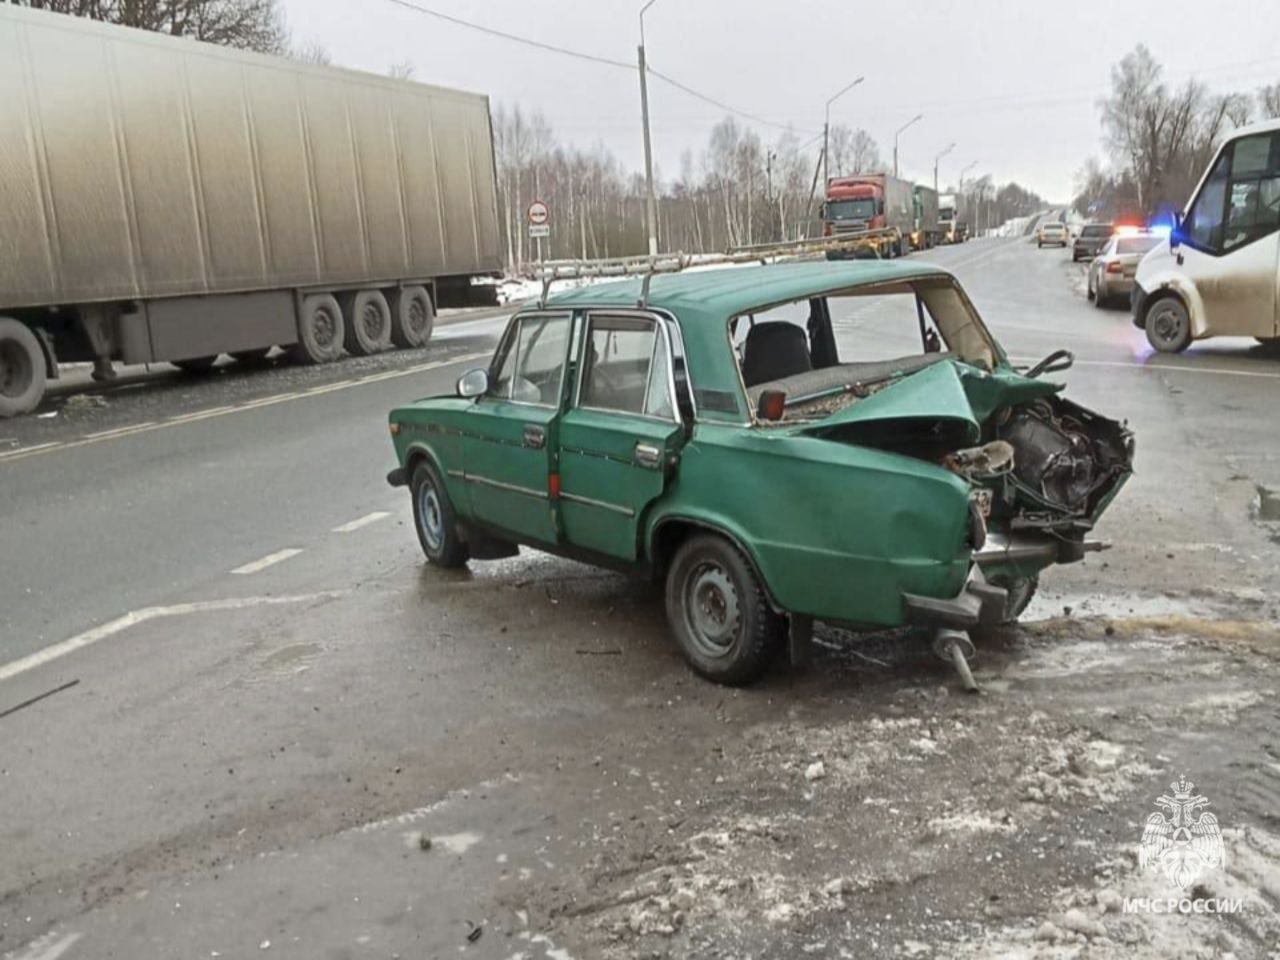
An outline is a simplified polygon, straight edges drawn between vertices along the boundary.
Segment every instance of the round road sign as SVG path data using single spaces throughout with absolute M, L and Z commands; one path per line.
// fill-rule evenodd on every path
M 547 223 L 549 219 L 549 208 L 545 202 L 538 200 L 534 200 L 530 205 L 528 209 L 528 222 L 532 225 L 543 225 Z

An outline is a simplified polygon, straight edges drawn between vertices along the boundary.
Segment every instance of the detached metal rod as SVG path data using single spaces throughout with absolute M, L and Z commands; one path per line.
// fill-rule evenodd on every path
M 979 688 L 972 675 L 971 670 L 959 643 L 952 641 L 949 645 L 951 659 L 961 679 L 962 686 L 967 692 L 974 693 L 979 692 Z

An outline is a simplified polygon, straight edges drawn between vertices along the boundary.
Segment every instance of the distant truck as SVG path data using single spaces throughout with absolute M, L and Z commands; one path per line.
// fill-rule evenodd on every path
M 914 201 L 912 184 L 883 173 L 835 177 L 828 180 L 823 211 L 823 236 L 838 237 L 842 234 L 879 230 L 882 234 L 875 242 L 880 256 L 900 256 L 906 252 L 914 226 Z
M 958 210 L 957 199 L 954 194 L 941 194 L 939 198 L 939 223 L 942 242 L 947 243 L 961 243 L 968 239 L 968 228 L 966 224 L 958 219 Z
M 349 71 L 311 65 L 0 3 L 0 321 L 0 417 L 34 410 L 62 362 L 93 362 L 97 379 L 110 379 L 114 363 L 172 362 L 189 371 L 207 370 L 221 353 L 252 362 L 277 345 L 305 364 L 427 343 L 440 295 L 469 288 L 473 277 L 500 273 L 501 259 L 492 137 L 487 97 Z
M 910 237 L 911 247 L 916 250 L 930 249 L 941 242 L 942 235 L 940 227 L 939 204 L 939 195 L 932 189 L 919 184 L 913 187 L 913 227 Z

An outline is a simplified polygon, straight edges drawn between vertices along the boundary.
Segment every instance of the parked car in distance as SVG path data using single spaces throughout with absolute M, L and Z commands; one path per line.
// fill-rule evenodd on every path
M 1037 247 L 1042 247 L 1049 244 L 1065 247 L 1069 244 L 1069 235 L 1065 224 L 1057 221 L 1043 223 L 1039 228 L 1037 234 Z
M 1238 129 L 1218 149 L 1166 243 L 1161 243 L 1139 264 L 1131 303 L 1134 325 L 1144 330 L 1151 345 L 1160 352 L 1180 352 L 1194 340 L 1217 336 L 1249 336 L 1272 348 L 1280 347 L 1280 301 L 1277 297 L 1280 269 L 1280 119 Z
M 1162 241 L 1162 237 L 1146 232 L 1136 232 L 1112 237 L 1090 264 L 1087 282 L 1087 295 L 1100 309 L 1110 299 L 1123 296 L 1127 299 L 1133 287 L 1137 268 L 1143 257 Z
M 1098 255 L 1115 232 L 1115 226 L 1111 223 L 1090 223 L 1084 225 L 1073 243 L 1072 261 L 1087 260 Z
M 418 538 L 429 562 L 445 567 L 513 555 L 521 545 L 662 580 L 670 629 L 691 667 L 708 679 L 736 685 L 757 678 L 786 635 L 794 652 L 818 620 L 858 626 L 923 625 L 961 630 L 1014 620 L 1029 601 L 1041 570 L 1099 547 L 1085 537 L 1132 471 L 1133 437 L 1121 424 L 1071 403 L 1042 375 L 1070 367 L 1070 354 L 1060 350 L 1027 371 L 1016 371 L 952 275 L 933 265 L 910 261 L 789 262 L 652 276 L 568 290 L 514 315 L 488 367 L 464 374 L 454 395 L 424 399 L 392 410 L 389 423 L 398 462 L 387 481 L 409 487 Z M 860 298 L 881 317 L 879 333 L 848 352 L 838 348 L 831 316 Z

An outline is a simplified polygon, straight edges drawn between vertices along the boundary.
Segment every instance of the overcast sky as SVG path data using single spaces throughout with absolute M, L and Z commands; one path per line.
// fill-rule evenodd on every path
M 821 131 L 825 100 L 859 74 L 867 79 L 834 103 L 831 120 L 868 128 L 890 160 L 894 130 L 920 111 L 925 115 L 899 139 L 902 175 L 928 183 L 935 155 L 954 140 L 956 148 L 940 167 L 943 184 L 973 160 L 975 173 L 1021 182 L 1053 200 L 1069 199 L 1074 175 L 1090 153 L 1102 154 L 1096 100 L 1107 89 L 1110 67 L 1139 41 L 1146 43 L 1174 81 L 1195 74 L 1217 89 L 1252 89 L 1280 78 L 1280 4 L 1267 0 L 1161 0 L 1154 2 L 1071 0 L 970 0 L 963 2 L 820 0 L 656 0 L 646 17 L 647 49 L 652 67 L 728 105 L 783 125 L 791 124 L 803 140 Z M 339 65 L 380 72 L 403 60 L 415 65 L 415 79 L 487 93 L 494 101 L 543 111 L 559 138 L 585 147 L 600 140 L 633 170 L 643 166 L 636 73 L 543 52 L 404 9 L 390 0 L 283 0 L 296 41 L 323 43 Z M 425 6 L 519 35 L 617 60 L 635 61 L 640 1 L 615 0 L 419 0 Z M 722 111 L 654 81 L 650 90 L 655 159 L 663 176 L 675 176 L 683 149 L 699 154 Z M 782 131 L 755 125 L 768 141 Z

